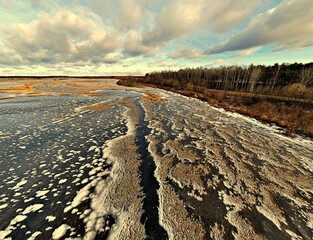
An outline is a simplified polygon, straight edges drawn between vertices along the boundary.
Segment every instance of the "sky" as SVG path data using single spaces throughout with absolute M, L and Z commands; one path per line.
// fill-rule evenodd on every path
M 287 63 L 301 62 L 305 63 L 313 61 L 313 0 L 88 0 L 0 0 L 0 76 L 21 75 L 143 75 L 150 72 L 166 70 L 176 70 L 184 68 L 213 67 L 236 65 Z

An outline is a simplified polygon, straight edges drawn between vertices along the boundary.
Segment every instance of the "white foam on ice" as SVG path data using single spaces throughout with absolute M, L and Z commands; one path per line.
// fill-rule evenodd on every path
M 70 228 L 71 227 L 66 224 L 62 224 L 62 225 L 55 229 L 53 233 L 52 234 L 52 239 L 57 240 L 63 237 Z
M 0 205 L 0 210 L 4 209 L 5 208 L 10 204 L 7 203 L 5 204 Z
M 15 228 L 14 226 L 18 223 L 23 221 L 28 217 L 25 215 L 17 215 L 16 217 L 11 220 L 9 225 L 8 226 L 5 230 L 1 230 L 0 233 L 0 239 L 12 239 L 10 238 L 6 238 L 8 235 L 12 233 L 12 232 Z
M 50 215 L 45 218 L 48 222 L 51 222 L 55 220 L 57 218 L 54 216 Z
M 100 150 L 98 146 L 91 146 L 88 150 L 88 152 L 93 151 L 95 151 L 95 153 L 100 153 Z
M 89 182 L 89 179 L 87 178 L 85 179 L 84 179 L 80 182 L 83 184 L 85 184 Z
M 25 209 L 25 210 L 21 213 L 26 215 L 32 212 L 35 212 L 42 208 L 44 205 L 45 204 L 33 204 L 35 205 L 31 205 L 26 208 Z
M 26 203 L 31 201 L 35 198 L 27 198 L 29 199 L 25 199 L 24 202 Z
M 36 238 L 37 237 L 43 233 L 39 231 L 37 231 L 33 233 L 28 239 L 29 240 L 35 240 Z
M 102 167 L 100 166 L 101 167 L 92 168 L 94 169 L 90 170 L 88 174 L 91 176 L 94 175 L 99 171 L 101 171 Z
M 42 191 L 37 191 L 36 193 L 36 197 L 41 197 L 46 195 L 49 191 L 50 190 L 40 190 Z
M 63 183 L 67 182 L 67 179 L 61 179 L 60 181 L 59 179 L 59 184 L 63 184 Z
M 13 190 L 17 190 L 21 188 L 21 186 L 25 185 L 27 183 L 27 179 L 26 181 L 25 179 L 21 181 L 15 185 L 12 189 Z

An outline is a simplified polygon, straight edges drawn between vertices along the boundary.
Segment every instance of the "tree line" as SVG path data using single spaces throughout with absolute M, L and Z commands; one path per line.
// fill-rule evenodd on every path
M 306 87 L 313 87 L 313 62 L 305 64 L 300 63 L 286 64 L 288 63 L 269 65 L 271 66 L 259 65 L 239 66 L 235 65 L 231 66 L 222 66 L 215 68 L 205 68 L 201 67 L 197 68 L 188 68 L 175 71 L 165 71 L 149 73 L 145 75 L 145 82 L 155 84 L 164 87 L 171 87 L 177 89 L 181 89 L 196 90 L 197 88 L 220 89 L 218 90 L 238 91 L 254 93 L 272 94 L 276 90 L 295 83 L 299 83 Z

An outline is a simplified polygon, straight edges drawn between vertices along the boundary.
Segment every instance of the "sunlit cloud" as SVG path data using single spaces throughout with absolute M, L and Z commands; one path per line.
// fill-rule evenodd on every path
M 260 49 L 260 47 L 256 47 L 254 48 L 246 49 L 239 52 L 233 55 L 235 57 L 243 57 L 248 56 L 256 52 Z
M 109 53 L 113 52 L 118 49 L 121 44 L 117 36 L 108 30 L 101 24 L 101 20 L 94 14 L 85 10 L 80 10 L 75 13 L 67 10 L 60 10 L 54 14 L 40 13 L 37 19 L 27 24 L 14 24 L 6 34 L 4 41 L 16 54 L 22 58 L 22 62 L 27 63 L 35 63 L 46 62 L 48 63 L 63 62 L 88 61 L 98 57 L 104 56 Z

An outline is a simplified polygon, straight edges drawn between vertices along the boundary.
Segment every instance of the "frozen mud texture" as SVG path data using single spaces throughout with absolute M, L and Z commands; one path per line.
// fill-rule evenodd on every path
M 260 123 L 253 119 L 212 107 L 203 102 L 160 90 L 116 87 L 115 80 L 78 80 L 54 79 L 29 83 L 25 82 L 27 91 L 23 92 L 21 87 L 7 91 L 15 95 L 0 100 L 0 216 L 0 239 L 313 239 L 313 211 L 312 206 L 313 188 L 313 144 L 311 140 L 285 137 L 280 129 Z

